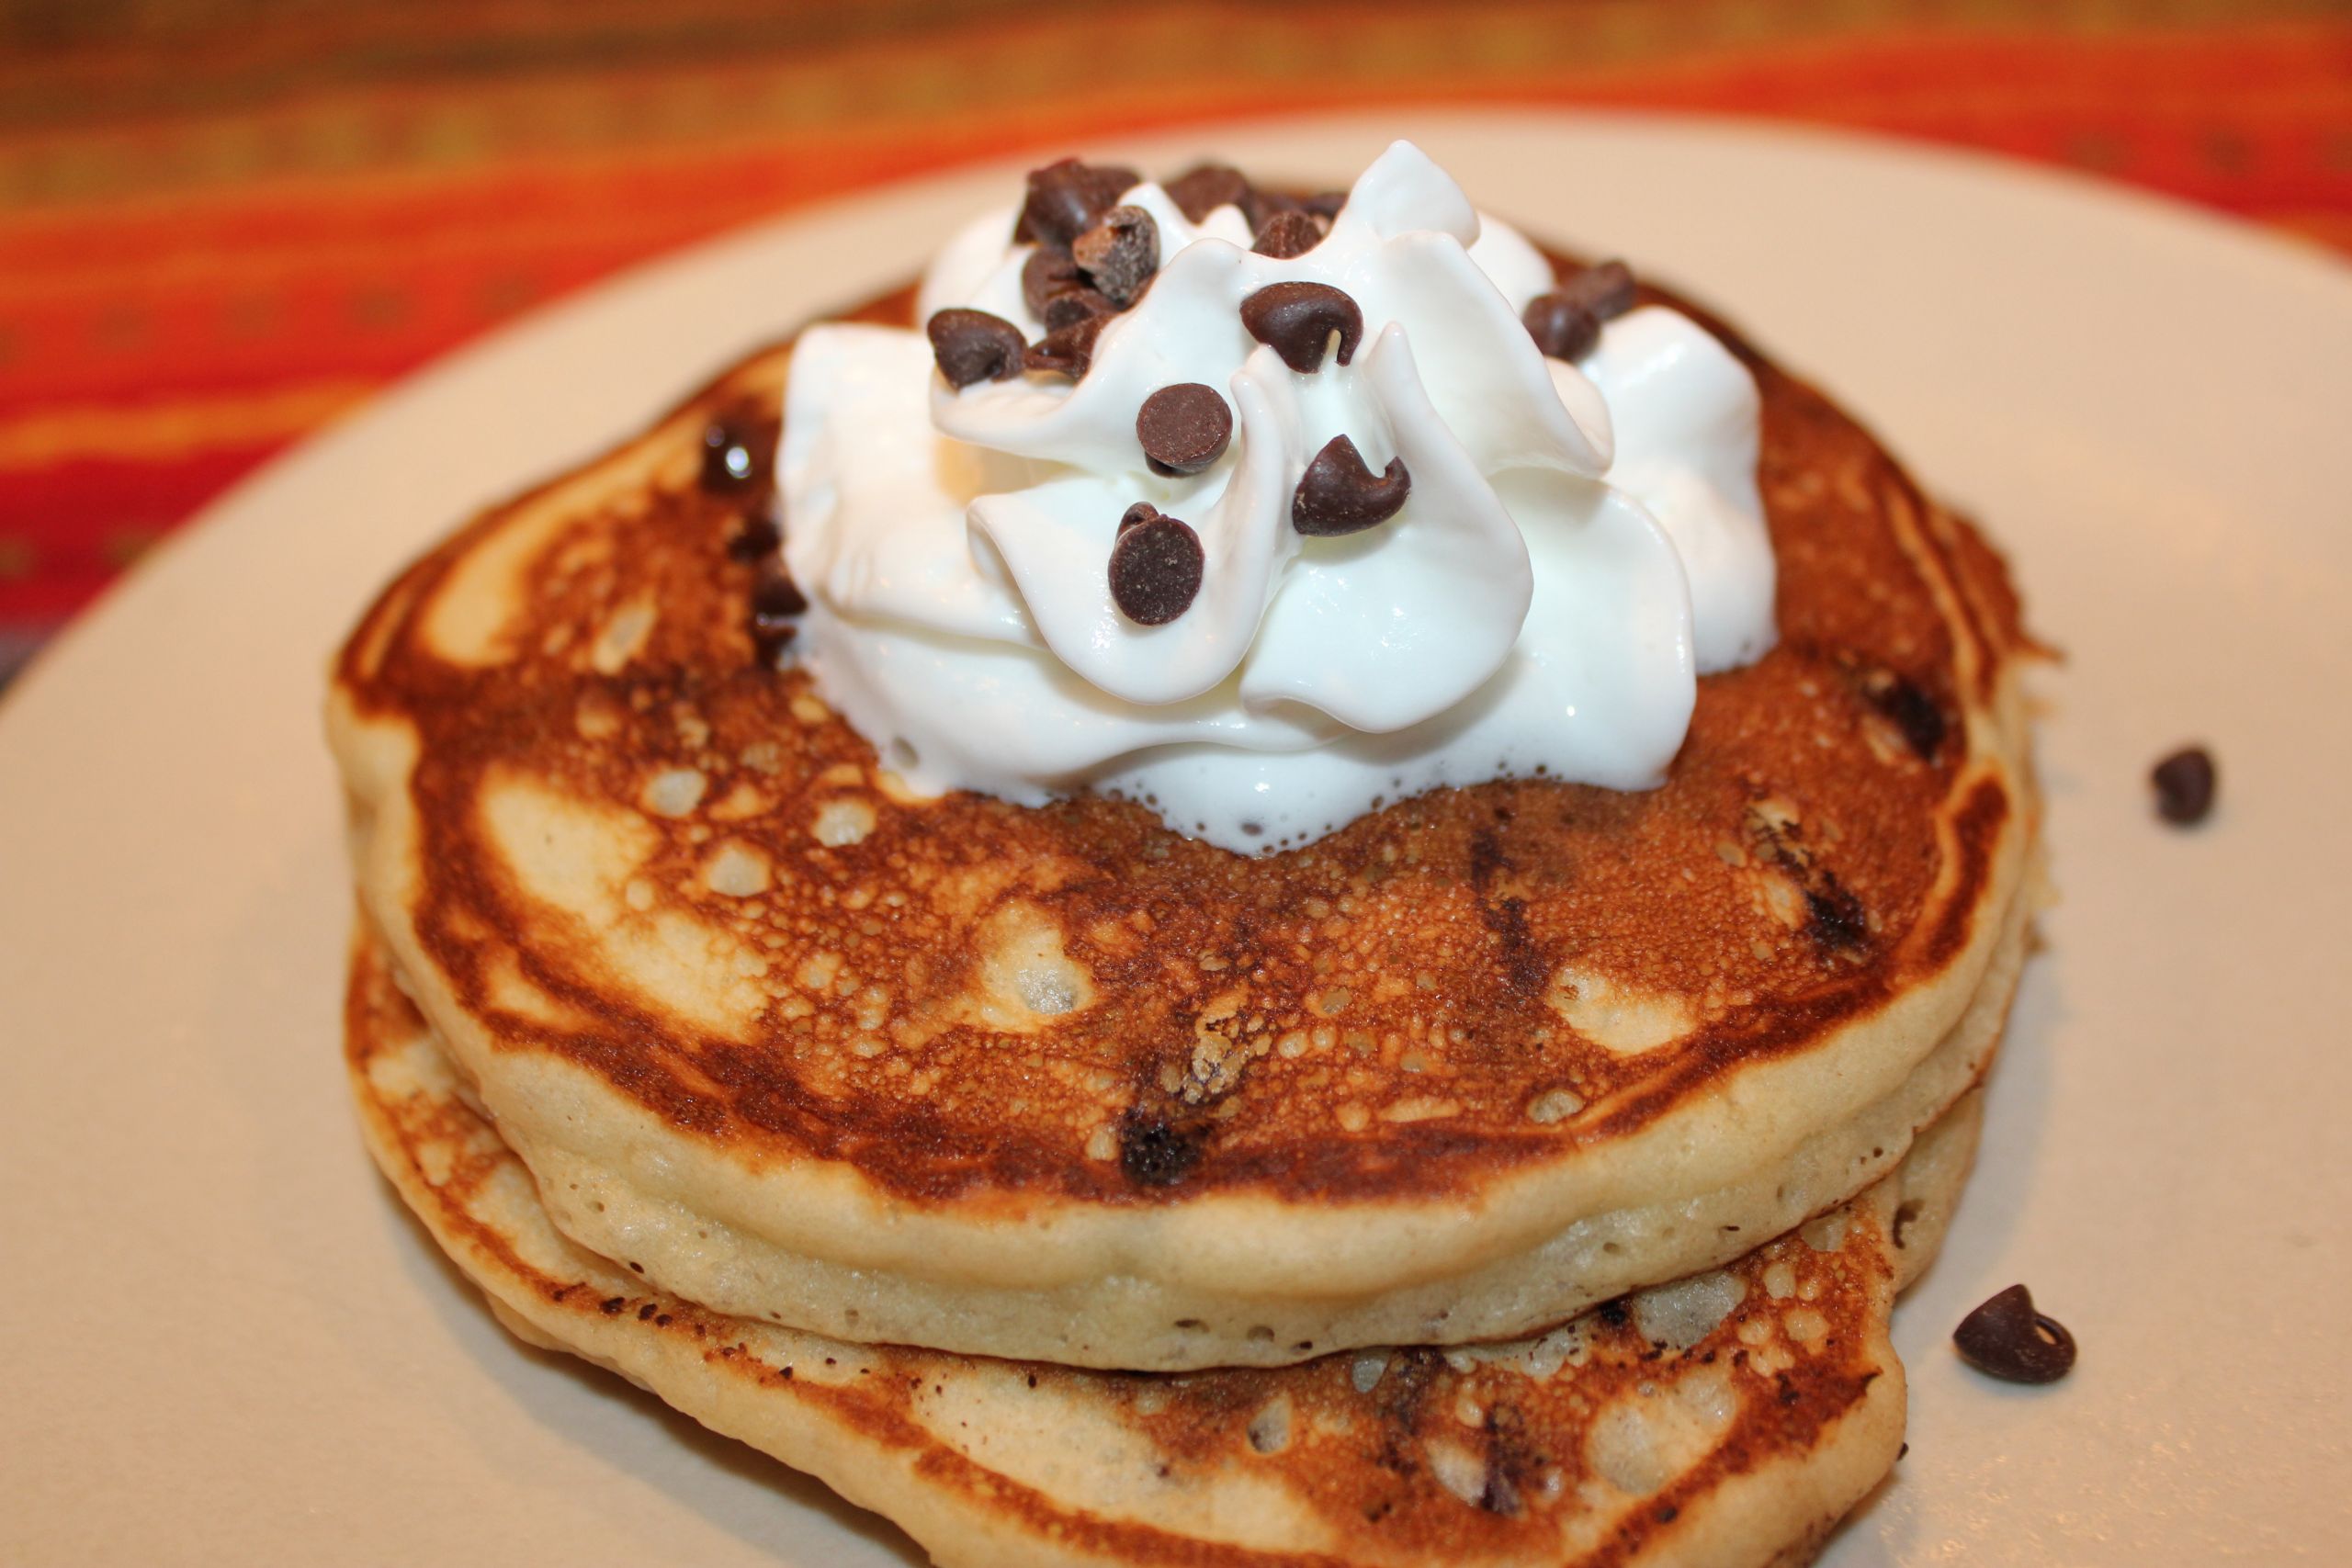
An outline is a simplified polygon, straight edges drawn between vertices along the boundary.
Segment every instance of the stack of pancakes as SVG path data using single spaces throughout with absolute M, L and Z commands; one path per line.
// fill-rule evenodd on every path
M 899 1522 L 943 1564 L 1442 1565 L 1799 1562 L 1894 1461 L 1905 1383 L 1886 1334 L 1893 1297 L 1930 1257 L 1972 1154 L 1977 1102 L 2025 950 L 2035 826 L 2018 667 L 2031 651 L 1999 558 L 1834 406 L 1709 321 L 1757 375 L 1764 409 L 1760 481 L 1780 569 L 1779 646 L 1755 665 L 1702 680 L 1690 734 L 1664 788 L 1634 794 L 1521 778 L 1399 800 L 1301 850 L 1245 858 L 1172 834 L 1143 806 L 1089 795 L 1033 809 L 978 795 L 912 796 L 796 670 L 752 602 L 776 599 L 764 477 L 705 455 L 771 452 L 790 346 L 755 355 L 630 446 L 469 524 L 388 588 L 335 665 L 329 727 L 349 791 L 361 915 L 348 1002 L 348 1056 L 368 1143 L 391 1181 L 518 1336 L 600 1362 Z M 904 324 L 905 292 L 858 313 Z

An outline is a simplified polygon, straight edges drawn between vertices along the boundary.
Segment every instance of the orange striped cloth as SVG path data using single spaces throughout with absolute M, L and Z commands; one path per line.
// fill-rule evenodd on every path
M 767 0 L 420 0 L 323 8 L 301 0 L 153 0 L 132 9 L 54 0 L 9 8 L 0 32 L 0 666 L 73 612 L 142 549 L 241 474 L 412 368 L 518 311 L 650 254 L 847 188 L 958 162 L 1114 132 L 1236 115 L 1412 102 L 1639 107 L 1800 119 L 1970 145 L 2097 171 L 2352 250 L 2352 0 L 1579 0 L 1566 4 L 1002 4 L 996 0 L 876 0 L 858 6 Z

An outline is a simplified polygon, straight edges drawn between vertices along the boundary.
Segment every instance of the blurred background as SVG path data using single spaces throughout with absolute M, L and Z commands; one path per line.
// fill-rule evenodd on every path
M 1555 3 L 1011 4 L 997 0 L 0 0 L 0 680 L 112 578 L 238 477 L 421 364 L 519 312 L 656 253 L 859 186 L 1034 147 L 1194 120 L 1396 103 L 1630 107 L 1809 122 L 1992 150 L 2165 192 L 2352 254 L 2352 0 L 1558 0 Z

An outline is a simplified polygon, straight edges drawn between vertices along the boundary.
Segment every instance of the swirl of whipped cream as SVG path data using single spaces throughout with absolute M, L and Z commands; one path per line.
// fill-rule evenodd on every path
M 1081 379 L 1030 377 L 949 389 L 922 333 L 847 323 L 809 328 L 791 362 L 779 462 L 789 570 L 812 602 L 797 649 L 820 688 L 914 790 L 978 789 L 1031 806 L 1089 785 L 1144 802 L 1174 829 L 1244 852 L 1299 844 L 1410 793 L 1525 773 L 1624 789 L 1657 784 L 1686 731 L 1698 672 L 1750 660 L 1771 644 L 1773 563 L 1756 489 L 1758 397 L 1747 371 L 1709 334 L 1678 312 L 1647 307 L 1611 321 L 1581 367 L 1544 358 L 1519 317 L 1553 272 L 1521 234 L 1481 214 L 1424 153 L 1400 141 L 1364 171 L 1319 245 L 1290 259 L 1253 254 L 1243 214 L 1227 205 L 1193 224 L 1156 184 L 1124 193 L 1158 223 L 1163 263 L 1142 299 L 1103 328 Z M 1150 627 L 1125 619 L 1112 598 L 1106 565 L 1123 512 L 1138 501 L 1192 525 L 1204 547 L 1203 587 L 1182 616 Z M 1358 303 L 1365 333 L 1351 363 L 1297 374 L 1242 326 L 1241 301 L 1287 280 L 1329 284 Z M 1344 434 L 1374 472 L 1401 457 L 1412 488 L 1394 519 L 1352 536 L 1307 538 L 1291 525 L 1291 497 L 1310 458 Z M 1037 338 L 1008 210 L 974 221 L 937 256 L 922 287 L 917 319 L 955 305 L 988 310 Z M 1225 389 L 1236 417 L 1229 450 L 1197 475 L 1153 474 L 1136 440 L 1136 411 L 1159 389 L 1186 382 Z

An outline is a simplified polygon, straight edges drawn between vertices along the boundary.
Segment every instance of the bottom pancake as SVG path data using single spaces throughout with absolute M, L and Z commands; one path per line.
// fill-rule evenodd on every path
M 402 1198 L 521 1339 L 587 1358 L 897 1522 L 945 1568 L 1182 1563 L 1195 1568 L 1800 1563 L 1893 1463 L 1903 1439 L 1904 1377 L 1886 1334 L 1893 1298 L 1931 1258 L 1973 1155 L 1982 1096 L 1973 1091 L 1916 1141 L 1903 1167 L 1848 1204 L 1719 1269 L 1609 1303 L 1539 1337 L 1503 1345 L 1346 1353 L 1288 1367 L 1172 1374 L 1114 1373 L 839 1341 L 702 1310 L 564 1238 L 548 1219 L 531 1174 L 481 1115 L 371 937 L 360 940 L 346 1007 L 347 1054 L 368 1147 Z

